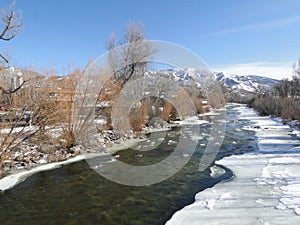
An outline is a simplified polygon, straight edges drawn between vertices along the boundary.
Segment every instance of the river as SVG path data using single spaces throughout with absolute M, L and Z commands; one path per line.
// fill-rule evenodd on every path
M 139 187 L 127 186 L 115 183 L 108 180 L 96 173 L 86 161 L 82 161 L 49 171 L 39 172 L 29 177 L 24 181 L 13 188 L 0 193 L 0 224 L 10 225 L 27 224 L 33 225 L 38 224 L 75 224 L 116 225 L 120 224 L 145 225 L 165 224 L 175 212 L 194 202 L 196 194 L 225 180 L 229 180 L 233 175 L 232 171 L 223 166 L 225 173 L 217 176 L 211 172 L 211 167 L 215 168 L 213 164 L 202 172 L 198 170 L 200 160 L 209 138 L 211 123 L 201 125 L 199 136 L 201 136 L 194 154 L 186 165 L 177 174 L 162 182 L 148 186 Z M 257 151 L 256 137 L 254 131 L 242 129 L 243 127 L 251 125 L 251 120 L 239 119 L 240 111 L 236 109 L 238 105 L 227 105 L 226 130 L 224 141 L 215 160 L 219 160 L 227 156 Z M 127 149 L 114 154 L 119 156 L 118 160 L 135 165 L 142 165 L 154 163 L 169 155 L 174 150 L 174 145 L 169 145 L 171 139 L 175 144 L 180 135 L 180 128 L 175 128 L 168 132 L 166 138 L 156 149 L 140 154 L 133 150 Z M 205 119 L 211 120 L 211 115 Z

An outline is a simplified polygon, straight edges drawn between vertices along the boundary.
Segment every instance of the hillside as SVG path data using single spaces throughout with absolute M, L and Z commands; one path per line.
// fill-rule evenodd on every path
M 244 75 L 226 74 L 221 72 L 219 73 L 215 73 L 214 75 L 216 80 L 219 81 L 223 82 L 229 89 L 234 90 L 242 90 L 247 92 L 254 93 L 258 91 L 266 91 L 270 90 L 273 86 L 279 82 L 279 80 L 274 79 L 266 77 L 254 75 Z
M 168 76 L 172 76 L 175 81 L 179 82 L 180 85 L 187 86 L 193 85 L 201 86 L 200 83 L 208 76 L 212 76 L 213 79 L 219 82 L 226 87 L 226 95 L 229 101 L 243 102 L 248 100 L 255 94 L 259 92 L 266 92 L 270 90 L 276 84 L 280 81 L 275 79 L 256 75 L 245 75 L 227 74 L 220 72 L 212 72 L 211 74 L 203 73 L 203 70 L 196 69 L 192 68 L 188 68 L 183 70 L 175 69 L 163 70 L 159 72 L 161 75 Z

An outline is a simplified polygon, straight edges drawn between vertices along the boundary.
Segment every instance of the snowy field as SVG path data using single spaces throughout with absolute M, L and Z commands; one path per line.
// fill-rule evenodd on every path
M 165 224 L 170 225 L 176 225 L 180 224 L 189 225 L 258 225 L 300 225 L 300 141 L 290 136 L 295 133 L 289 126 L 281 124 L 278 120 L 274 120 L 269 117 L 259 117 L 253 110 L 242 107 L 237 108 L 241 113 L 240 119 L 249 119 L 255 123 L 249 127 L 243 128 L 255 131 L 258 143 L 258 151 L 251 154 L 247 154 L 228 157 L 216 162 L 229 168 L 234 172 L 235 176 L 231 181 L 220 183 L 213 187 L 205 190 L 197 194 L 194 203 L 175 213 L 171 219 Z M 212 170 L 213 175 L 215 176 L 214 170 Z

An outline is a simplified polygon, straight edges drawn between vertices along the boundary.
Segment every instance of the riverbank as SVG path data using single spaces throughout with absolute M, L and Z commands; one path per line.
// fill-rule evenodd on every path
M 23 181 L 28 177 L 38 172 L 50 170 L 73 163 L 83 160 L 89 159 L 95 157 L 111 155 L 119 151 L 131 148 L 140 142 L 146 139 L 139 137 L 133 138 L 128 139 L 124 139 L 113 141 L 111 141 L 108 147 L 104 148 L 100 151 L 94 151 L 90 149 L 83 151 L 83 147 L 77 146 L 72 148 L 73 154 L 69 154 L 66 159 L 56 157 L 56 160 L 61 159 L 56 162 L 48 162 L 45 160 L 41 160 L 40 164 L 36 164 L 27 168 L 21 168 L 8 171 L 6 175 L 0 179 L 0 191 L 4 191 L 12 188 L 16 185 Z M 176 123 L 172 126 L 164 128 L 154 128 L 146 130 L 144 134 L 163 132 L 170 131 L 174 125 L 176 126 L 181 126 L 182 124 Z M 188 121 L 189 123 L 200 124 L 205 124 L 205 120 L 201 120 L 197 121 Z
M 299 132 L 286 125 L 277 120 L 270 117 L 262 117 L 257 115 L 255 111 L 244 107 L 237 108 L 241 114 L 239 120 L 250 120 L 253 124 L 243 128 L 254 131 L 257 139 L 257 150 L 256 152 L 230 156 L 222 159 L 215 163 L 225 166 L 234 172 L 235 176 L 231 181 L 220 183 L 211 188 L 198 193 L 195 197 L 195 202 L 176 212 L 166 224 L 168 225 L 191 224 L 217 225 L 248 224 L 278 224 L 295 225 L 299 223 L 300 209 L 300 139 L 296 136 Z
M 133 147 L 139 142 L 145 140 L 144 138 L 136 136 L 137 137 L 130 136 L 130 138 L 114 138 L 118 136 L 112 131 L 105 131 L 101 138 L 103 147 L 102 149 L 95 151 L 92 149 L 85 149 L 81 146 L 75 146 L 68 150 L 58 150 L 52 153 L 53 154 L 40 152 L 37 146 L 25 146 L 25 149 L 14 153 L 10 158 L 3 161 L 3 164 L 5 168 L 5 174 L 0 177 L 0 191 L 4 191 L 13 187 L 31 175 L 42 171 L 54 169 L 64 165 L 80 161 L 88 158 L 107 155 L 111 155 L 116 152 Z M 182 121 L 177 121 L 170 123 L 166 127 L 154 128 L 149 128 L 141 132 L 142 136 L 147 134 L 170 131 L 174 127 L 179 127 L 187 124 L 202 125 L 209 122 L 195 117 Z M 15 165 L 12 168 L 11 164 Z
M 14 170 L 10 171 L 7 175 L 0 179 L 0 191 L 4 191 L 12 188 L 32 175 L 39 172 L 44 171 L 55 169 L 69 164 L 88 159 L 95 157 L 110 155 L 111 155 L 117 152 L 128 148 L 134 145 L 143 140 L 144 139 L 127 139 L 127 140 L 120 142 L 112 144 L 112 146 L 108 148 L 106 148 L 103 152 L 95 153 L 82 153 L 68 159 L 57 162 L 54 162 L 37 165 L 37 166 L 25 169 Z

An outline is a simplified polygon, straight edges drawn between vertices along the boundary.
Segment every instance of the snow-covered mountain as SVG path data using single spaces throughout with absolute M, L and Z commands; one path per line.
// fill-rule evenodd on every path
M 279 82 L 279 80 L 274 79 L 261 76 L 253 75 L 245 75 L 225 74 L 221 72 L 219 73 L 215 73 L 214 75 L 216 80 L 219 81 L 223 82 L 227 87 L 228 88 L 232 90 L 242 90 L 247 92 L 254 93 L 258 91 L 266 91 L 270 90 L 273 86 Z
M 241 92 L 242 94 L 249 93 L 255 93 L 259 91 L 266 91 L 270 90 L 273 86 L 279 82 L 279 80 L 274 79 L 266 77 L 254 75 L 243 75 L 227 74 L 220 72 L 212 72 L 208 74 L 208 71 L 191 68 L 181 70 L 177 69 L 162 70 L 162 71 L 158 72 L 163 75 L 173 76 L 174 80 L 182 84 L 186 85 L 192 81 L 194 81 L 197 83 L 204 77 L 210 76 L 211 78 L 220 82 L 224 84 L 227 88 L 229 92 Z

